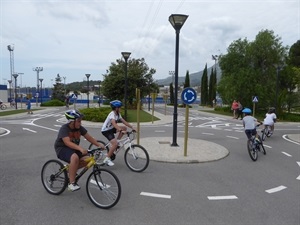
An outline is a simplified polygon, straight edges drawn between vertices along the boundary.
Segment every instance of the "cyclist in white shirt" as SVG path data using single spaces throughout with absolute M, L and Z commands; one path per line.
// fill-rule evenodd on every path
M 267 125 L 271 127 L 271 134 L 273 133 L 274 129 L 274 123 L 276 122 L 277 118 L 277 117 L 275 113 L 275 109 L 274 108 L 270 108 L 268 112 L 267 114 L 266 112 L 266 116 L 263 123 L 264 124 L 264 128 L 266 128 Z
M 122 105 L 122 102 L 118 100 L 113 100 L 115 101 L 110 102 L 110 107 L 111 105 L 112 110 L 109 114 L 104 122 L 104 123 L 101 130 L 102 134 L 110 141 L 111 145 L 111 146 L 107 155 L 103 162 L 107 164 L 109 166 L 113 166 L 114 164 L 111 160 L 112 155 L 113 155 L 115 150 L 117 149 L 118 143 L 117 139 L 121 139 L 123 135 L 123 134 L 127 129 L 127 127 L 132 128 L 130 129 L 135 130 L 132 125 L 131 125 L 124 119 L 122 117 L 120 113 L 120 109 Z M 120 126 L 116 123 L 121 122 L 127 126 Z M 118 131 L 119 134 L 116 139 L 115 135 Z

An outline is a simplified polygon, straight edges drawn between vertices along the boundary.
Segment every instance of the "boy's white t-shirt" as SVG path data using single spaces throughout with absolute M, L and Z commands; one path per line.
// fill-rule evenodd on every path
M 243 122 L 245 130 L 251 130 L 255 129 L 256 125 L 257 119 L 251 116 L 248 115 L 243 118 Z
M 273 125 L 274 123 L 274 119 L 278 119 L 277 118 L 275 113 L 268 114 L 267 112 L 266 117 L 264 120 L 264 125 Z
M 119 112 L 119 115 L 116 115 L 114 111 L 111 111 L 104 122 L 101 130 L 102 132 L 105 131 L 113 129 L 114 127 L 111 121 L 112 121 L 113 118 L 116 122 L 122 118 L 121 114 Z

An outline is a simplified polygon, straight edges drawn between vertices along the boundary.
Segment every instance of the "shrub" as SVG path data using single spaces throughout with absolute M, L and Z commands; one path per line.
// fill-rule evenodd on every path
M 45 106 L 49 107 L 54 106 L 64 106 L 65 104 L 65 103 L 57 99 L 53 99 L 55 100 L 51 100 L 46 102 L 41 103 L 41 106 Z
M 101 107 L 99 108 L 89 108 L 79 109 L 79 110 L 84 116 L 83 120 L 85 120 L 95 122 L 104 122 L 107 116 L 111 111 L 111 108 L 109 107 Z

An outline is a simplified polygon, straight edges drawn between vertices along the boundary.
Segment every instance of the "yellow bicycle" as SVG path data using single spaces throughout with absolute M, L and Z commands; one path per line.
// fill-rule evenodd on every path
M 91 202 L 96 206 L 103 209 L 109 209 L 117 204 L 121 196 L 121 187 L 120 182 L 116 175 L 111 171 L 107 169 L 100 167 L 104 164 L 99 162 L 103 156 L 103 151 L 99 148 L 95 148 L 97 149 L 88 150 L 89 156 L 86 160 L 88 166 L 84 167 L 80 173 L 76 175 L 75 182 L 77 183 L 80 178 L 91 168 L 93 168 L 92 173 L 88 177 L 86 183 L 86 188 L 87 194 Z M 69 165 L 64 165 L 61 161 L 54 159 L 48 161 L 43 165 L 41 173 L 41 177 L 42 183 L 47 192 L 54 195 L 58 195 L 64 192 L 69 182 L 68 171 Z

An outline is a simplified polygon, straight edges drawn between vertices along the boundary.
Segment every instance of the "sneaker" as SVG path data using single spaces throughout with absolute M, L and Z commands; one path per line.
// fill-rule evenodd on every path
M 258 143 L 260 143 L 260 140 L 257 138 L 255 138 L 255 141 Z
M 80 186 L 79 185 L 74 183 L 70 183 L 68 186 L 68 190 L 72 191 L 72 192 L 76 191 L 80 189 Z
M 114 166 L 114 164 L 109 157 L 106 157 L 103 162 L 104 163 L 108 165 L 109 166 Z

